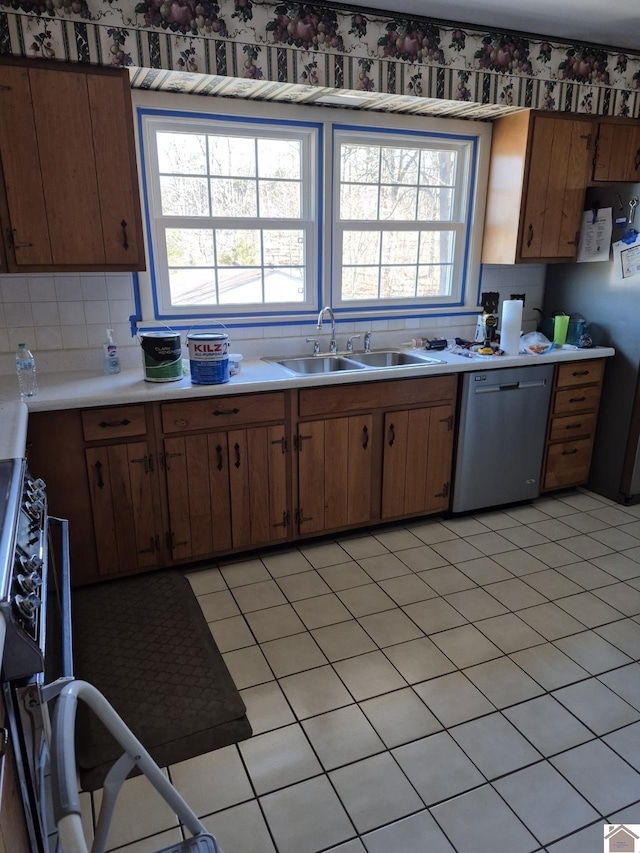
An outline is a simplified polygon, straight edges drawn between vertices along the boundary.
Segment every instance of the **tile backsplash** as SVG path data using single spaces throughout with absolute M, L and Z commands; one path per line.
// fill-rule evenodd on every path
M 39 371 L 94 370 L 100 374 L 102 367 L 102 349 L 106 328 L 113 328 L 123 367 L 140 365 L 139 346 L 131 336 L 129 318 L 134 313 L 133 282 L 131 274 L 59 273 L 26 275 L 0 275 L 0 375 L 14 372 L 14 355 L 19 343 L 24 341 L 35 354 Z M 406 320 L 373 320 L 337 323 L 340 337 L 373 329 L 375 346 L 393 345 L 417 336 L 447 338 L 472 337 L 475 331 L 475 316 L 450 316 Z M 501 301 L 521 292 L 526 295 L 523 322 L 523 331 L 535 330 L 539 317 L 533 309 L 542 308 L 544 293 L 545 265 L 498 266 L 486 265 L 482 268 L 481 291 L 498 291 Z M 234 329 L 231 334 L 232 348 L 250 357 L 279 353 L 299 353 L 309 348 L 303 339 L 314 334 L 315 324 L 295 326 L 270 326 Z

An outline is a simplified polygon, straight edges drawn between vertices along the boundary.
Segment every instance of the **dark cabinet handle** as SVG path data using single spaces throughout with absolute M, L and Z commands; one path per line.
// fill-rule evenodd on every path
M 395 428 L 393 423 L 391 423 L 389 427 L 389 439 L 388 444 L 390 447 L 394 445 L 395 439 Z
M 638 171 L 640 168 L 640 147 L 639 147 L 636 152 L 635 156 L 634 165 L 634 171 Z
M 587 370 L 578 371 L 574 371 L 572 374 L 574 377 L 585 376 L 589 375 L 590 370 L 586 369 Z
M 215 448 L 217 456 L 217 470 L 220 471 L 223 469 L 223 465 L 222 448 L 219 443 Z
M 366 450 L 368 448 L 369 440 L 369 433 L 368 428 L 365 424 L 362 431 L 363 435 L 363 439 L 362 448 Z
M 138 463 L 143 465 L 145 473 L 149 473 L 150 468 L 149 461 L 149 457 L 146 455 L 143 457 L 131 460 L 132 463 Z
M 528 231 L 527 244 L 526 244 L 528 248 L 530 247 L 533 241 L 533 227 L 531 223 L 529 225 Z
M 570 398 L 569 401 L 571 403 L 575 403 L 584 402 L 586 399 L 585 395 L 581 397 L 575 398 Z
M 14 230 L 9 232 L 10 243 L 14 249 L 25 248 L 29 248 L 33 247 L 33 242 L 20 242 L 17 237 L 17 229 L 12 229 Z
M 233 415 L 238 414 L 240 410 L 237 407 L 232 409 L 224 409 L 214 410 L 212 414 L 215 416 L 227 415 Z
M 238 468 L 240 467 L 240 447 L 238 443 L 237 442 L 234 446 L 235 454 L 236 456 L 235 467 Z
M 128 223 L 123 219 L 120 224 L 122 231 L 122 244 L 124 249 L 128 251 L 129 245 L 127 233 L 127 229 Z
M 127 419 L 123 419 L 118 421 L 101 421 L 98 425 L 99 427 L 104 429 L 109 428 L 115 428 L 121 426 L 125 426 L 130 424 L 130 421 Z
M 579 452 L 577 448 L 575 448 L 569 451 L 562 451 L 561 455 L 573 455 Z
M 104 488 L 104 482 L 102 474 L 102 464 L 99 460 L 95 463 L 95 467 L 97 474 L 97 487 L 101 489 Z
M 577 422 L 579 423 L 573 423 L 565 426 L 565 430 L 571 430 L 578 429 L 582 427 L 582 422 Z

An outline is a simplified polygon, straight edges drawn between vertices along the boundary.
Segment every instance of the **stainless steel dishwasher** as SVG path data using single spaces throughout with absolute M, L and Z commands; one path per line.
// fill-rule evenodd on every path
M 546 364 L 466 373 L 463 381 L 452 511 L 460 512 L 533 499 L 539 495 L 541 474 L 554 366 Z

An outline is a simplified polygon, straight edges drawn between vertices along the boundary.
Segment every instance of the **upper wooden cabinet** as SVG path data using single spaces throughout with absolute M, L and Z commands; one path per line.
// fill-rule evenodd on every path
M 585 193 L 589 181 L 593 147 L 594 123 L 591 117 L 534 111 L 524 111 L 505 116 L 494 122 L 482 261 L 486 263 L 509 264 L 524 262 L 566 262 L 575 260 Z
M 599 120 L 596 144 L 596 150 L 593 167 L 593 180 L 598 182 L 602 181 L 617 182 L 640 182 L 640 122 L 627 119 L 612 119 Z
M 118 69 L 7 58 L 0 61 L 0 158 L 3 180 L 0 189 L 0 211 L 7 267 L 10 272 L 76 271 L 123 271 L 144 269 L 144 253 L 128 71 Z

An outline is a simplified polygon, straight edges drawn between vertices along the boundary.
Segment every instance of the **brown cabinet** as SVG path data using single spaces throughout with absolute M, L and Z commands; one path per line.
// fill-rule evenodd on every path
M 508 264 L 523 262 L 565 262 L 574 260 L 576 256 L 584 198 L 589 179 L 593 150 L 594 124 L 592 119 L 575 115 L 534 111 L 523 111 L 502 117 L 493 123 L 492 147 L 482 259 L 483 263 Z
M 0 746 L 0 853 L 28 853 L 32 849 L 28 836 L 26 820 L 23 807 L 14 748 L 3 703 L 0 700 L 0 735 L 2 739 Z
M 598 408 L 605 364 L 603 360 L 590 360 L 564 364 L 557 367 L 555 384 L 550 413 L 543 476 L 543 492 L 582 484 L 588 481 Z
M 4 184 L 0 193 L 0 213 L 7 267 L 10 272 L 32 272 L 78 270 L 124 271 L 145 269 L 129 78 L 127 70 L 5 58 L 0 61 L 0 159 Z
M 616 182 L 640 182 L 640 121 L 620 118 L 621 119 L 600 119 L 598 126 L 598 133 L 596 141 L 596 150 L 593 167 L 593 180 L 597 182 L 603 181 Z

